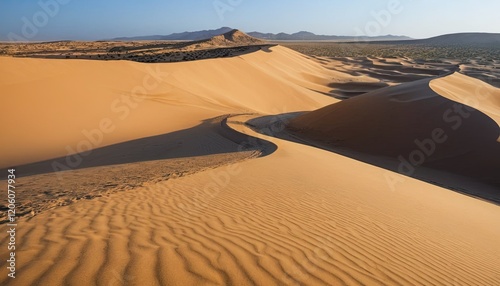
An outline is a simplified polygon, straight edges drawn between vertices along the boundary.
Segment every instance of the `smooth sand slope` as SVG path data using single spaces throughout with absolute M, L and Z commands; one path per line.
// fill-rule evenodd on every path
M 147 65 L 118 62 L 59 61 L 0 58 L 3 76 L 0 87 L 12 95 L 1 100 L 16 108 L 1 115 L 14 141 L 1 144 L 2 166 L 27 164 L 25 170 L 43 176 L 48 163 L 34 162 L 67 155 L 66 146 L 77 146 L 84 138 L 81 131 L 98 127 L 101 118 L 108 118 L 117 126 L 104 136 L 94 156 L 67 173 L 75 180 L 92 180 L 96 174 L 115 174 L 108 179 L 119 181 L 120 177 L 115 168 L 140 164 L 176 166 L 181 159 L 190 160 L 245 152 L 245 156 L 228 158 L 226 164 L 210 165 L 191 173 L 164 181 L 157 178 L 164 170 L 159 168 L 152 181 L 124 188 L 119 192 L 44 211 L 19 221 L 18 278 L 7 281 L 5 264 L 0 262 L 0 284 L 5 285 L 390 285 L 496 285 L 500 281 L 499 208 L 494 205 L 313 147 L 262 135 L 244 123 L 264 115 L 316 109 L 338 101 L 321 93 L 330 93 L 330 82 L 347 82 L 355 76 L 328 69 L 286 48 L 274 47 L 269 52 L 261 51 L 234 58 L 174 64 Z M 130 100 L 133 87 L 141 84 L 150 67 L 171 73 L 122 119 L 110 107 L 116 99 Z M 137 150 L 142 148 L 145 155 L 164 156 L 160 161 L 136 162 Z M 18 181 L 22 184 L 35 176 L 23 176 Z M 391 185 L 388 176 L 399 179 L 397 185 Z M 74 172 L 88 172 L 85 177 L 70 175 Z M 20 120 L 14 129 L 12 117 Z M 143 165 L 135 168 L 141 177 Z M 6 249 L 1 248 L 0 255 L 4 258 Z M 7 239 L 2 237 L 0 244 L 5 245 Z

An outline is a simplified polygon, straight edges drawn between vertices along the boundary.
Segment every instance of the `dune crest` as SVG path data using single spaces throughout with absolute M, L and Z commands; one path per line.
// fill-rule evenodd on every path
M 482 80 L 473 78 L 457 72 L 452 75 L 436 79 L 430 82 L 430 87 L 437 93 L 442 96 L 454 101 L 459 102 L 470 107 L 478 110 L 484 113 L 494 120 L 500 125 L 500 88 L 495 87 Z M 488 81 L 488 78 L 484 76 L 484 80 Z
M 205 46 L 219 47 L 232 46 L 244 46 L 251 45 L 266 44 L 267 42 L 250 36 L 236 29 L 230 31 L 223 34 L 212 37 L 208 39 L 195 42 L 196 45 Z

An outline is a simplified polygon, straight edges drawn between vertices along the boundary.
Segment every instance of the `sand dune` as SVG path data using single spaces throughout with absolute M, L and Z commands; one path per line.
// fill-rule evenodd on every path
M 387 59 L 375 57 L 339 58 L 313 57 L 312 59 L 317 62 L 336 73 L 334 79 L 326 84 L 333 89 L 326 94 L 342 100 L 361 95 L 384 87 L 397 85 L 401 83 L 410 82 L 446 74 L 459 69 L 459 66 L 455 63 L 448 62 L 440 63 L 420 63 L 414 60 L 406 58 L 393 58 Z
M 11 107 L 0 114 L 11 140 L 0 143 L 1 167 L 19 165 L 19 198 L 27 210 L 36 209 L 34 216 L 28 214 L 18 221 L 18 278 L 7 280 L 5 262 L 0 262 L 0 285 L 496 285 L 500 279 L 498 206 L 315 147 L 278 138 L 277 134 L 288 134 L 284 128 L 290 116 L 322 108 L 296 118 L 290 123 L 344 130 L 346 142 L 377 152 L 388 152 L 382 146 L 390 132 L 375 124 L 382 122 L 405 138 L 427 133 L 433 118 L 420 129 L 408 128 L 414 122 L 423 122 L 418 113 L 434 114 L 455 103 L 436 92 L 456 100 L 476 82 L 460 74 L 431 81 L 431 72 L 421 81 L 392 86 L 340 101 L 330 96 L 341 85 L 354 89 L 359 85 L 385 86 L 377 77 L 338 70 L 339 60 L 322 63 L 280 46 L 236 57 L 169 64 L 145 64 L 116 61 L 55 60 L 0 58 L 2 102 Z M 458 144 L 474 150 L 483 142 L 497 143 L 498 123 L 492 119 L 495 109 L 490 103 L 480 104 L 456 135 L 457 140 L 466 140 L 469 132 L 477 138 Z M 62 173 L 66 179 L 54 181 L 55 174 L 49 172 L 54 162 L 64 164 L 75 157 L 74 151 L 86 141 L 93 143 L 91 152 L 80 154 L 82 161 Z M 400 111 L 405 120 L 390 126 L 396 117 L 387 111 Z M 145 94 L 137 97 L 138 86 L 146 89 Z M 102 138 L 92 131 L 103 128 Z M 6 245 L 7 237 L 1 236 L 0 245 Z M 404 152 L 406 141 L 397 146 Z M 446 150 L 448 155 L 463 149 Z M 478 132 L 477 123 L 487 131 Z M 371 145 L 366 139 L 380 140 Z M 8 254 L 3 246 L 0 256 Z M 453 81 L 464 82 L 455 87 Z
M 496 170 L 500 164 L 500 145 L 497 141 L 499 134 L 498 122 L 500 109 L 498 102 L 500 90 L 478 80 L 456 73 L 436 80 L 426 79 L 378 90 L 299 116 L 291 121 L 290 127 L 293 132 L 317 142 L 326 148 L 332 148 L 346 155 L 411 176 L 419 178 L 489 200 L 500 202 L 499 182 Z M 438 170 L 446 173 L 434 173 L 428 169 Z M 460 178 L 453 175 L 459 175 L 465 178 Z
M 496 219 L 500 213 L 498 207 L 408 178 L 395 192 L 389 191 L 382 170 L 329 152 L 281 140 L 264 137 L 278 145 L 277 151 L 269 156 L 139 188 L 91 201 L 84 201 L 41 214 L 29 220 L 23 220 L 19 235 L 25 238 L 19 252 L 20 275 L 16 285 L 30 284 L 34 281 L 54 285 L 70 284 L 145 285 L 178 284 L 187 285 L 273 285 L 384 285 L 467 284 L 494 285 L 500 277 L 497 265 L 500 252 L 496 239 L 500 233 Z M 234 117 L 229 123 L 230 127 L 253 136 L 261 136 L 241 124 L 252 117 Z M 315 170 L 306 175 L 302 170 Z
M 260 45 L 268 43 L 261 40 L 250 36 L 238 30 L 234 29 L 226 33 L 212 37 L 208 39 L 193 42 L 191 45 L 195 45 L 198 47 L 218 47 L 216 48 L 227 46 L 239 46 L 256 45 Z
M 474 78 L 468 77 L 459 73 L 454 73 L 453 75 L 441 78 L 431 81 L 430 87 L 439 94 L 451 100 L 467 105 L 480 111 L 492 119 L 500 125 L 500 89 L 490 85 L 486 82 Z
M 285 112 L 318 108 L 336 100 L 320 95 L 310 89 L 328 90 L 323 86 L 305 80 L 307 73 L 328 79 L 329 71 L 288 49 L 276 47 L 274 53 L 262 51 L 236 58 L 168 64 L 142 64 L 123 61 L 109 62 L 80 60 L 76 61 L 59 60 L 0 58 L 2 76 L 0 83 L 4 95 L 1 99 L 5 106 L 13 106 L 17 108 L 6 108 L 0 118 L 4 122 L 11 140 L 0 143 L 0 153 L 2 157 L 0 168 L 44 160 L 75 153 L 80 142 L 95 141 L 94 148 L 144 137 L 163 134 L 192 127 L 206 119 L 234 112 L 285 113 Z M 37 138 L 37 149 L 31 148 L 33 138 Z M 93 133 L 102 134 L 91 141 Z M 41 98 L 40 93 L 49 95 Z M 240 78 L 236 83 L 232 78 Z

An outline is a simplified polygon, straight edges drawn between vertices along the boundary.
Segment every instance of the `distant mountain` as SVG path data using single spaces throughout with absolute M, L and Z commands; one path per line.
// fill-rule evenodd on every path
M 303 31 L 292 34 L 281 33 L 275 34 L 270 33 L 252 32 L 248 33 L 249 36 L 263 40 L 304 41 L 387 41 L 408 40 L 412 38 L 404 36 L 395 36 L 391 35 L 372 37 L 364 36 L 360 37 L 348 36 L 339 36 L 317 35 L 310 32 Z M 127 41 L 150 40 L 172 40 L 194 41 L 206 39 L 232 31 L 234 29 L 227 27 L 223 27 L 218 29 L 189 32 L 176 33 L 168 35 L 156 35 L 132 37 L 123 37 L 112 39 L 118 41 Z
M 377 42 L 375 43 L 398 44 L 415 44 L 435 46 L 460 46 L 483 47 L 496 47 L 500 48 L 500 33 L 457 33 L 453 34 L 448 34 L 430 38 L 426 39 L 403 41 L 389 41 Z
M 400 36 L 390 35 L 370 37 L 366 36 L 355 37 L 351 36 L 319 35 L 305 31 L 301 31 L 293 34 L 281 33 L 275 34 L 271 33 L 251 32 L 247 36 L 263 40 L 274 41 L 325 41 L 348 42 L 364 42 L 390 44 L 416 44 L 440 46 L 464 46 L 487 47 L 495 46 L 500 47 L 500 33 L 464 33 L 450 34 L 424 39 L 416 40 L 406 36 Z M 216 36 L 225 34 L 235 30 L 228 27 L 223 27 L 218 29 L 189 32 L 176 33 L 168 35 L 158 35 L 131 37 L 124 37 L 112 39 L 118 41 L 158 40 L 169 40 L 196 41 L 208 39 Z
M 317 35 L 313 33 L 305 31 L 301 31 L 293 34 L 281 33 L 275 34 L 269 33 L 251 32 L 247 34 L 260 39 L 282 41 L 340 41 L 344 42 L 367 41 L 388 41 L 409 40 L 413 38 L 405 36 L 400 36 L 388 35 L 371 37 L 367 36 L 353 37 L 355 36 L 346 36 L 324 35 Z
M 215 36 L 219 35 L 224 34 L 233 30 L 232 28 L 227 27 L 223 27 L 218 29 L 212 30 L 206 30 L 191 32 L 174 33 L 169 35 L 155 35 L 147 36 L 127 37 L 123 37 L 112 39 L 119 41 L 126 41 L 149 40 L 173 40 L 194 41 L 208 39 Z
M 420 43 L 438 45 L 477 45 L 481 46 L 486 45 L 496 45 L 500 48 L 500 33 L 459 33 L 455 34 L 450 34 L 444 35 L 422 40 L 417 40 L 413 42 Z

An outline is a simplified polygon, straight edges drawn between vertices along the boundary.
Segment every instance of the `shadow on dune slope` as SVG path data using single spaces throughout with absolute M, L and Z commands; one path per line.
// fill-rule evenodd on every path
M 273 135 L 329 150 L 371 164 L 444 187 L 494 202 L 500 202 L 500 178 L 498 174 L 500 159 L 499 127 L 495 121 L 480 111 L 441 96 L 432 90 L 429 85 L 431 78 L 393 87 L 385 88 L 339 102 L 321 109 L 299 115 L 281 115 L 287 125 L 287 132 Z M 388 181 L 388 188 L 399 182 Z M 248 124 L 258 125 L 256 120 Z
M 227 115 L 205 120 L 201 124 L 191 128 L 166 134 L 133 140 L 96 149 L 87 153 L 75 154 L 16 167 L 19 176 L 26 176 L 61 171 L 122 164 L 168 159 L 188 158 L 218 154 L 225 154 L 252 151 L 258 152 L 262 157 L 274 152 L 278 148 L 272 143 L 240 133 L 228 127 L 226 121 L 230 115 Z

